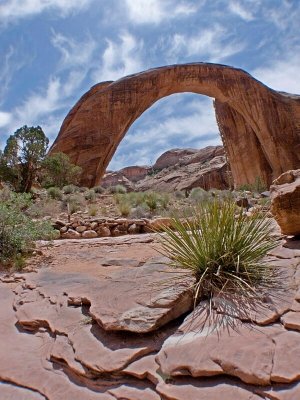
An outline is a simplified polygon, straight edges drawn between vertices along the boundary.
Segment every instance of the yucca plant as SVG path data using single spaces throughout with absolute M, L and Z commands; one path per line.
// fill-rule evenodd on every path
M 185 269 L 195 277 L 194 294 L 195 306 L 200 300 L 216 298 L 229 295 L 237 295 L 244 299 L 256 298 L 274 284 L 275 269 L 265 262 L 264 258 L 268 252 L 276 246 L 276 241 L 271 234 L 272 230 L 271 221 L 263 215 L 255 215 L 250 218 L 243 214 L 242 210 L 237 209 L 234 203 L 229 201 L 223 202 L 216 199 L 210 202 L 200 203 L 194 210 L 193 215 L 185 218 L 173 217 L 173 228 L 164 228 L 164 233 L 160 235 L 161 240 L 161 253 L 170 259 L 170 265 L 176 268 Z

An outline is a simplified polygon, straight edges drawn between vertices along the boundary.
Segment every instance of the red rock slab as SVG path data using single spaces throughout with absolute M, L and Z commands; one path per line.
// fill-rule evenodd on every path
M 275 344 L 275 352 L 273 361 L 273 365 L 271 377 L 272 382 L 276 382 L 285 383 L 293 382 L 300 379 L 300 333 L 291 331 L 285 331 L 283 334 L 272 337 Z
M 296 400 L 300 399 L 300 383 L 295 383 L 297 384 L 287 385 L 277 385 L 270 388 L 264 389 L 263 388 L 257 389 L 257 393 L 263 396 L 267 399 L 274 400 Z
M 164 399 L 169 400 L 220 400 L 262 400 L 262 398 L 254 393 L 250 388 L 247 388 L 234 381 L 225 379 L 221 380 L 208 380 L 198 381 L 190 379 L 184 379 L 175 384 L 161 383 L 157 384 L 156 390 L 162 395 Z
M 161 398 L 158 394 L 151 389 L 149 388 L 140 389 L 138 388 L 125 385 L 122 385 L 117 388 L 109 390 L 108 392 L 118 400 L 160 400 Z
M 156 355 L 151 354 L 147 356 L 143 357 L 127 366 L 123 371 L 123 373 L 133 376 L 139 379 L 147 379 L 156 385 L 162 380 L 161 376 L 158 373 L 159 366 L 155 360 Z
M 46 332 L 40 332 L 33 335 L 20 333 L 15 325 L 17 321 L 12 308 L 13 298 L 12 290 L 0 284 L 0 300 L 1 304 L 0 323 L 0 380 L 7 382 L 19 387 L 27 388 L 40 394 L 50 400 L 72 399 L 73 400 L 113 400 L 111 395 L 103 393 L 95 392 L 81 386 L 76 386 L 65 374 L 62 370 L 53 368 L 53 364 L 47 361 L 47 357 L 54 341 Z M 14 396 L 11 400 L 17 400 Z
M 281 317 L 281 321 L 285 327 L 286 328 L 290 329 L 299 330 L 300 332 L 300 312 L 297 312 L 289 311 L 291 312 L 289 312 L 285 314 Z M 299 311 L 300 311 L 300 304 L 297 302 L 295 302 L 297 307 L 298 305 L 299 307 Z
M 25 388 L 14 386 L 10 384 L 2 383 L 0 381 L 0 398 L 3 400 L 45 400 L 45 397 L 37 392 L 34 392 Z
M 135 270 L 131 269 L 119 271 L 112 275 L 110 280 L 100 285 L 97 289 L 85 296 L 89 299 L 91 304 L 90 310 L 90 314 L 106 331 L 129 331 L 139 333 L 145 333 L 153 331 L 173 320 L 190 310 L 192 306 L 192 292 L 190 289 L 194 278 L 183 275 L 183 271 L 176 273 L 165 265 L 155 264 L 150 263 L 142 266 Z M 74 297 L 74 293 L 68 292 L 69 297 Z M 179 281 L 174 281 L 179 277 L 183 278 Z
M 148 338 L 144 338 L 140 336 L 126 336 L 116 333 L 107 333 L 97 324 L 91 324 L 92 320 L 82 314 L 81 308 L 70 307 L 66 304 L 67 298 L 62 298 L 60 302 L 54 303 L 49 301 L 49 298 L 42 298 L 38 301 L 29 302 L 22 295 L 22 304 L 17 305 L 16 317 L 18 321 L 25 329 L 32 330 L 36 330 L 41 327 L 47 328 L 53 333 L 65 336 L 56 337 L 54 345 L 49 351 L 51 360 L 58 360 L 62 361 L 74 372 L 80 375 L 89 375 L 85 368 L 90 372 L 99 374 L 116 372 L 121 370 L 135 360 L 143 355 L 159 350 L 165 338 L 172 332 L 170 328 L 163 332 L 159 332 L 154 336 Z
M 193 377 L 206 377 L 224 374 L 236 377 L 249 384 L 258 385 L 270 385 L 275 349 L 274 336 L 287 332 L 279 325 L 263 327 L 241 324 L 235 326 L 227 318 L 227 325 L 222 326 L 217 318 L 213 320 L 205 320 L 204 314 L 193 317 L 189 316 L 174 335 L 170 336 L 165 342 L 156 359 L 164 376 L 172 377 L 189 375 Z

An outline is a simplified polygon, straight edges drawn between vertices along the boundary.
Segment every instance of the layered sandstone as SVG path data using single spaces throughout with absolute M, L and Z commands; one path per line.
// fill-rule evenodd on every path
M 126 187 L 127 191 L 137 190 L 140 191 L 154 190 L 168 192 L 190 190 L 196 187 L 200 187 L 206 190 L 213 189 L 229 189 L 231 177 L 223 146 L 209 146 L 202 149 L 171 149 L 160 155 L 152 167 L 140 167 L 136 166 L 124 168 L 120 170 L 107 172 L 101 180 L 101 185 L 105 188 L 120 184 Z
M 196 399 L 251 400 L 267 399 L 280 400 L 292 400 L 300 398 L 300 241 L 278 241 L 278 246 L 266 259 L 281 271 L 282 283 L 279 292 L 271 291 L 261 298 L 262 303 L 250 303 L 251 314 L 244 314 L 245 304 L 241 307 L 240 299 L 217 297 L 208 319 L 209 305 L 203 300 L 194 311 L 190 288 L 194 279 L 181 269 L 171 270 L 166 264 L 167 260 L 158 253 L 159 247 L 156 233 L 139 236 L 68 241 L 58 240 L 50 247 L 48 242 L 39 244 L 38 255 L 27 263 L 31 271 L 11 276 L 0 276 L 0 398 L 7 400 L 25 399 L 72 400 L 122 400 L 192 400 Z
M 58 136 L 51 149 L 51 153 L 62 151 L 69 155 L 72 161 L 83 168 L 81 183 L 85 186 L 93 186 L 98 184 L 119 144 L 134 121 L 158 100 L 175 93 L 190 92 L 206 95 L 215 99 L 215 107 L 217 120 L 228 157 L 235 185 L 239 186 L 246 183 L 253 183 L 258 177 L 268 183 L 287 170 L 300 168 L 300 97 L 277 92 L 267 87 L 242 70 L 223 65 L 203 63 L 192 63 L 190 64 L 174 65 L 153 69 L 137 74 L 128 76 L 115 82 L 106 82 L 96 85 L 81 98 L 66 117 Z

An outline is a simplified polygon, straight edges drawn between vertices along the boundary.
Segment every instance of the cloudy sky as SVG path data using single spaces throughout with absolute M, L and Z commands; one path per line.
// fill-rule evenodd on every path
M 55 138 L 66 114 L 83 93 L 95 83 L 106 80 L 116 80 L 126 75 L 162 65 L 200 61 L 222 63 L 245 69 L 258 79 L 274 89 L 300 94 L 300 0 L 0 0 L 0 147 L 4 146 L 7 136 L 23 125 L 40 125 L 52 142 Z M 168 149 L 176 147 L 200 147 L 220 143 L 211 98 L 187 93 L 170 96 L 161 100 L 144 113 L 131 127 L 110 164 L 110 168 L 117 169 L 126 165 L 153 163 L 159 154 Z

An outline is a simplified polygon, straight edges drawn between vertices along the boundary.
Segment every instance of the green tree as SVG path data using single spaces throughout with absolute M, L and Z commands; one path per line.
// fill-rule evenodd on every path
M 36 177 L 42 161 L 45 157 L 49 141 L 40 126 L 34 127 L 29 127 L 25 125 L 17 130 L 15 133 L 8 138 L 4 151 L 0 155 L 0 178 L 5 181 L 11 183 L 16 190 L 22 192 L 29 192 Z
M 67 185 L 72 184 L 77 185 L 82 169 L 78 166 L 71 163 L 69 157 L 65 154 L 60 152 L 46 157 L 42 164 L 43 173 L 42 182 L 43 186 L 48 187 L 54 186 L 61 188 Z

